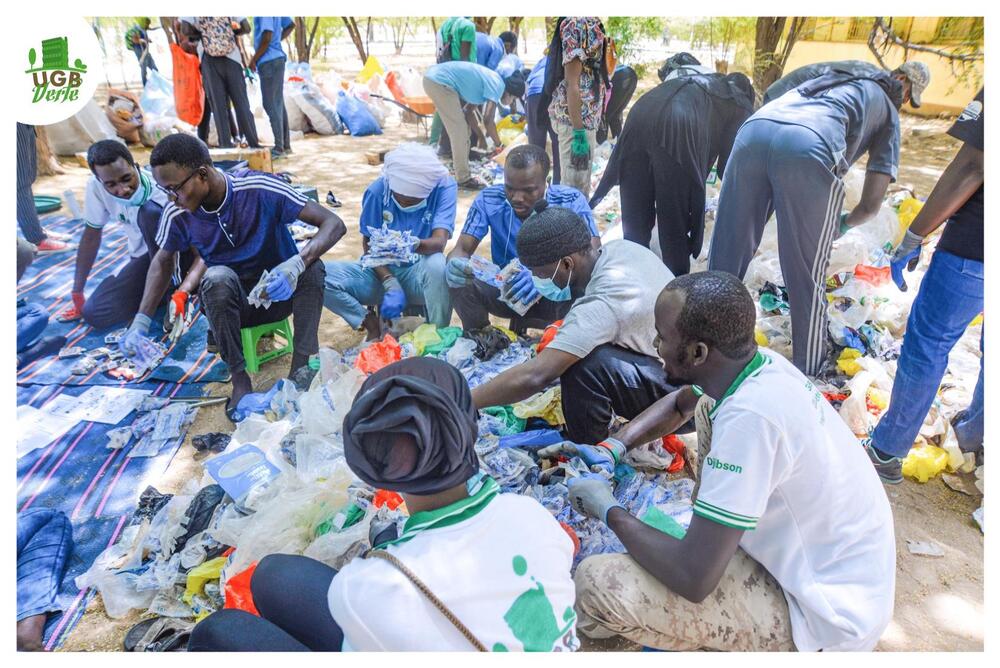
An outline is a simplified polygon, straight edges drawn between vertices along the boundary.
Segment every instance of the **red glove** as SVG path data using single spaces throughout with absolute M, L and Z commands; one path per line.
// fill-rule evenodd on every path
M 672 434 L 662 437 L 662 445 L 665 450 L 673 455 L 673 459 L 671 463 L 667 468 L 667 473 L 675 473 L 679 471 L 683 468 L 685 461 L 684 457 L 685 447 L 683 442 L 675 435 Z
M 85 298 L 82 291 L 72 291 L 71 296 L 72 304 L 57 315 L 57 320 L 61 322 L 68 322 L 77 320 L 82 317 L 82 312 L 85 302 Z
M 171 298 L 172 306 L 172 316 L 176 317 L 176 314 L 184 313 L 189 295 L 186 291 L 178 290 L 173 293 Z
M 168 322 L 173 325 L 170 335 L 170 340 L 173 342 L 177 341 L 187 330 L 189 323 L 187 318 L 186 307 L 189 296 L 187 292 L 180 290 L 176 290 L 172 296 L 168 308 Z

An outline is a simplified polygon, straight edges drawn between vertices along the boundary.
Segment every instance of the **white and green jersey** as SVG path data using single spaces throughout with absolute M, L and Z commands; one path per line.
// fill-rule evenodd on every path
M 892 514 L 883 487 L 858 440 L 814 385 L 784 357 L 761 349 L 711 410 L 712 428 L 711 449 L 703 464 L 700 490 L 694 504 L 694 514 L 745 531 L 739 545 L 767 569 L 783 588 L 788 603 L 794 641 L 799 650 L 871 650 L 892 617 L 895 579 L 895 543 Z
M 570 572 L 573 554 L 573 542 L 548 511 L 531 497 L 501 493 L 493 478 L 484 478 L 484 483 L 474 495 L 438 510 L 416 513 L 409 518 L 400 537 L 383 547 L 409 568 L 485 646 L 493 651 L 572 651 L 580 648 L 576 634 L 575 587 Z M 344 634 L 343 651 L 472 651 L 472 645 L 402 573 L 385 560 L 355 558 L 335 576 L 327 594 L 331 612 Z

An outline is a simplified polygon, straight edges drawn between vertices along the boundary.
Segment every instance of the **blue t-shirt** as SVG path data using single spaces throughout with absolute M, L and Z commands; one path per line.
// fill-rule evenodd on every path
M 504 186 L 500 184 L 487 187 L 477 196 L 469 210 L 462 233 L 470 235 L 482 241 L 488 231 L 491 235 L 491 257 L 493 262 L 502 268 L 517 256 L 516 247 L 516 238 L 522 222 L 516 215 L 506 197 Z M 587 200 L 581 192 L 571 187 L 559 185 L 550 185 L 546 191 L 545 198 L 550 205 L 568 208 L 582 217 L 586 222 L 593 236 L 600 236 Z
M 476 62 L 480 65 L 495 71 L 501 59 L 505 53 L 504 43 L 497 37 L 488 35 L 477 31 L 476 36 Z
M 435 186 L 425 201 L 427 206 L 412 212 L 403 212 L 392 195 L 385 178 L 380 176 L 365 190 L 362 201 L 362 210 L 359 223 L 361 234 L 366 237 L 370 236 L 369 229 L 380 229 L 384 222 L 389 229 L 410 232 L 420 239 L 429 238 L 435 229 L 447 229 L 449 238 L 454 230 L 457 200 L 457 186 L 453 177 L 446 176 Z
M 267 49 L 258 61 L 258 64 L 285 57 L 281 43 L 282 31 L 293 22 L 291 17 L 254 17 L 254 23 L 253 42 L 255 51 L 259 48 L 263 31 L 271 31 L 271 38 Z
M 504 81 L 496 72 L 478 64 L 464 61 L 449 61 L 432 66 L 426 71 L 425 76 L 435 82 L 453 89 L 464 102 L 477 105 L 492 101 L 499 104 L 505 89 Z
M 805 97 L 797 90 L 791 91 L 765 105 L 748 119 L 747 123 L 762 119 L 806 127 L 816 133 L 828 147 L 840 172 L 846 172 L 865 152 L 869 153 L 866 170 L 887 174 L 895 181 L 899 162 L 900 142 L 900 127 L 898 113 L 886 94 L 878 84 L 870 80 L 855 80 L 826 90 L 813 97 Z
M 166 206 L 161 216 L 156 239 L 161 248 L 170 252 L 183 252 L 193 246 L 208 266 L 227 266 L 233 269 L 242 280 L 258 280 L 264 270 L 269 270 L 299 252 L 288 228 L 297 218 L 308 201 L 306 197 L 282 180 L 270 174 L 244 169 L 224 174 L 227 189 L 224 201 L 216 211 L 208 212 L 203 207 L 192 213 L 171 203 Z
M 545 81 L 546 65 L 548 60 L 548 56 L 543 56 L 536 64 L 527 78 L 526 83 L 526 96 L 538 95 L 542 93 Z

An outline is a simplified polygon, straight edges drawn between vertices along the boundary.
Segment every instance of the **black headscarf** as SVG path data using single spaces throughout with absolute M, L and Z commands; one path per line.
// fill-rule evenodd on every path
M 346 461 L 356 475 L 371 486 L 418 495 L 428 495 L 442 492 L 466 481 L 479 470 L 474 446 L 477 435 L 477 415 L 467 381 L 457 369 L 442 360 L 428 357 L 406 358 L 388 366 L 367 377 L 342 425 Z M 401 433 L 411 436 L 416 443 L 416 462 L 407 470 L 391 470 L 392 460 L 390 453 Z

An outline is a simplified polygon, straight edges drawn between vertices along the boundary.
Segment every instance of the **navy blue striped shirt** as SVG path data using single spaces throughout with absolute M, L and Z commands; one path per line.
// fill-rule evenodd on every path
M 226 181 L 226 198 L 217 210 L 211 212 L 201 208 L 193 213 L 179 207 L 174 203 L 168 204 L 161 217 L 156 240 L 162 249 L 172 252 L 185 251 L 194 246 L 208 266 L 224 265 L 232 268 L 242 280 L 257 280 L 264 270 L 268 270 L 299 252 L 287 226 L 296 220 L 308 199 L 282 180 L 270 174 L 245 169 L 224 174 Z
M 503 184 L 486 187 L 477 197 L 469 210 L 462 233 L 470 235 L 480 240 L 484 238 L 487 232 L 491 232 L 491 254 L 493 263 L 503 267 L 516 257 L 516 237 L 522 223 L 507 200 Z M 549 205 L 569 208 L 583 218 L 587 223 L 593 236 L 599 236 L 591 210 L 585 197 L 575 188 L 558 185 L 552 185 L 547 188 L 545 198 Z

